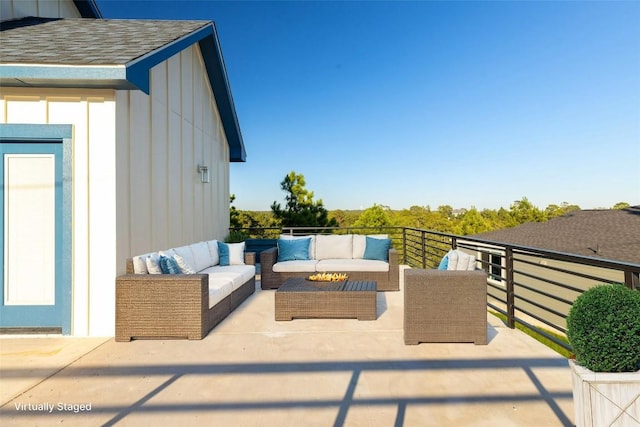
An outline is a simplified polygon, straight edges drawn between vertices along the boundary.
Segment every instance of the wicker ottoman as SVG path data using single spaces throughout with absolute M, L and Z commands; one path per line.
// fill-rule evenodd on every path
M 275 292 L 275 321 L 290 320 L 297 318 L 356 318 L 360 320 L 376 320 L 377 316 L 376 307 L 376 297 L 377 285 L 375 281 L 314 282 L 301 278 L 289 278 Z

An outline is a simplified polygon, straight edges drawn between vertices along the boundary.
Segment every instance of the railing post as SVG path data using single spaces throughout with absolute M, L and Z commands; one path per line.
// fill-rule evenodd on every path
M 515 302 L 514 279 L 513 256 L 513 250 L 511 247 L 507 246 L 505 250 L 506 288 L 507 319 L 507 326 L 512 329 L 515 328 Z
M 421 245 L 422 251 L 421 249 L 422 257 L 422 268 L 426 270 L 426 239 L 425 234 L 426 236 L 426 231 L 422 230 L 421 233 Z
M 403 264 L 407 265 L 407 251 L 406 232 L 406 227 L 403 227 L 402 231 L 402 235 L 403 255 Z
M 625 280 L 625 286 L 631 289 L 639 289 L 640 291 L 640 274 L 630 271 L 626 271 L 624 272 Z
M 452 236 L 451 239 L 451 249 L 456 250 L 457 248 L 457 238 L 454 236 Z

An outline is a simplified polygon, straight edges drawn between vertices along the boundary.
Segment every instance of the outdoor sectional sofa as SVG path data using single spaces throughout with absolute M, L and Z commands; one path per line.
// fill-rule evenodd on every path
M 399 291 L 399 263 L 397 251 L 390 247 L 390 241 L 386 235 L 372 235 L 368 236 L 355 234 L 337 235 L 319 235 L 299 236 L 281 235 L 278 241 L 278 246 L 262 251 L 260 255 L 261 271 L 261 289 L 278 289 L 287 278 L 307 277 L 317 272 L 346 273 L 350 280 L 366 280 L 377 281 L 377 291 Z M 287 240 L 300 240 L 308 242 L 308 250 L 292 255 Z
M 217 324 L 227 316 L 255 291 L 255 253 L 244 252 L 244 243 L 227 245 L 214 240 L 142 255 L 127 260 L 126 274 L 116 278 L 116 341 L 129 341 L 133 338 L 177 338 L 202 339 Z

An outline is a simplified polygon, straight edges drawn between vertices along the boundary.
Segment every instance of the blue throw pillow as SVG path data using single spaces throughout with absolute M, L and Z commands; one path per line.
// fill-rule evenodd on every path
M 311 237 L 307 238 L 295 239 L 278 239 L 277 245 L 278 247 L 278 262 L 297 260 L 309 260 L 309 249 Z
M 391 239 L 386 239 L 372 238 L 366 235 L 366 244 L 363 259 L 378 260 L 384 261 L 388 261 L 388 252 L 390 248 L 391 243 Z
M 219 258 L 219 265 L 224 266 L 229 266 L 230 264 L 230 257 L 229 248 L 228 244 L 218 241 L 217 244 L 218 244 Z
M 181 274 L 182 272 L 177 262 L 171 257 L 164 256 L 160 256 L 159 264 L 163 274 Z
M 438 267 L 438 270 L 447 270 L 448 268 L 448 255 L 445 255 L 442 259 Z

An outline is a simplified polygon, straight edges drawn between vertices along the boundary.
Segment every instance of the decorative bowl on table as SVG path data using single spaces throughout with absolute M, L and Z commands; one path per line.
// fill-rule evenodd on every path
M 348 279 L 348 275 L 343 273 L 317 273 L 307 277 L 307 280 L 311 281 L 326 282 L 333 282 L 344 281 Z

